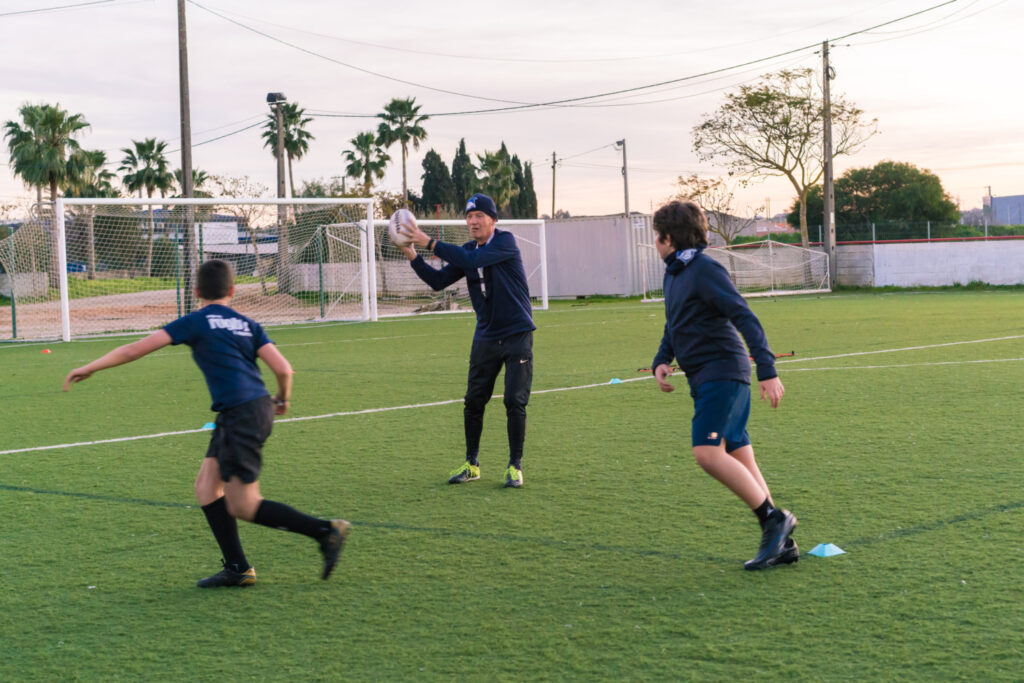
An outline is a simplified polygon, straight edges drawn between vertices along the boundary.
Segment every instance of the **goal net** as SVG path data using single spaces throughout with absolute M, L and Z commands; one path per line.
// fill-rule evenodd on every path
M 51 213 L 30 224 L 23 224 L 0 244 L 0 262 L 14 285 L 9 324 L 0 326 L 0 339 L 61 339 L 156 329 L 199 306 L 193 293 L 196 268 L 203 261 L 218 257 L 231 263 L 237 276 L 232 307 L 266 325 L 329 320 L 365 320 L 371 318 L 371 232 L 365 230 L 374 205 L 370 199 L 60 199 Z
M 375 251 L 376 311 L 379 316 L 407 315 L 417 313 L 472 311 L 465 278 L 461 279 L 443 291 L 435 292 L 420 279 L 412 269 L 406 256 L 391 243 L 387 235 L 387 221 L 376 221 Z M 548 309 L 548 291 L 546 261 L 545 221 L 541 220 L 500 220 L 497 228 L 513 233 L 520 250 L 534 308 Z M 465 220 L 446 220 L 418 220 L 417 224 L 426 234 L 445 242 L 461 245 L 471 240 Z M 446 265 L 439 257 L 420 251 L 430 266 L 439 269 Z
M 828 286 L 828 257 L 824 252 L 768 240 L 731 246 L 708 248 L 705 253 L 725 267 L 740 293 L 747 297 L 818 293 L 831 291 Z M 653 246 L 644 244 L 639 250 L 644 266 L 644 301 L 662 300 L 664 295 L 662 290 L 664 267 Z

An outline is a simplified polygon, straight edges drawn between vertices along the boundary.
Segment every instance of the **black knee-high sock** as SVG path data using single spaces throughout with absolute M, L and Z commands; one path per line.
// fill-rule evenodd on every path
M 523 455 L 526 427 L 526 415 L 525 411 L 522 407 L 514 406 L 507 408 L 507 431 L 509 446 L 509 465 L 515 466 L 517 469 L 521 469 L 521 460 Z
M 234 571 L 241 573 L 250 567 L 241 545 L 235 518 L 228 513 L 224 496 L 209 504 L 201 507 L 205 515 L 212 532 L 220 548 L 226 565 Z
M 763 531 L 766 522 L 770 515 L 774 512 L 774 508 L 767 497 L 764 502 L 757 508 L 753 510 L 758 519 L 760 525 Z
M 464 427 L 466 446 L 466 460 L 472 465 L 477 466 L 479 449 L 483 426 L 483 410 L 466 406 L 464 409 Z
M 329 521 L 307 515 L 285 504 L 265 499 L 258 506 L 253 522 L 261 525 L 302 534 L 315 539 L 321 538 L 329 532 L 331 527 Z

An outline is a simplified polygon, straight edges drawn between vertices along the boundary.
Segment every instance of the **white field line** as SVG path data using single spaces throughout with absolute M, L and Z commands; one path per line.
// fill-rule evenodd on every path
M 88 446 L 149 439 L 198 433 L 211 430 L 198 428 L 193 429 L 107 439 L 14 449 L 0 451 L 0 455 Z M 387 412 L 400 410 L 433 407 L 463 402 L 462 398 L 441 401 L 340 412 L 275 420 L 275 424 L 279 424 Z M 608 386 L 609 382 L 598 383 L 533 391 L 532 395 Z M 633 382 L 651 379 L 652 376 L 623 379 L 621 383 Z M 498 394 L 493 397 L 499 399 L 504 395 Z
M 844 366 L 828 367 L 798 368 L 793 368 L 787 369 L 787 372 L 802 372 L 848 370 L 886 369 L 897 368 L 960 365 L 1013 362 L 1023 362 L 1024 358 L 1007 358 L 1003 359 L 989 359 L 915 363 L 842 367 Z
M 49 450 L 123 442 L 197 433 L 209 430 L 194 429 L 72 443 L 4 450 L 0 451 L 0 455 Z M 387 412 L 399 410 L 434 407 L 462 402 L 462 398 L 433 402 L 330 413 L 321 415 L 287 418 L 274 421 L 279 424 Z M 973 360 L 866 366 L 803 368 L 792 368 L 787 371 L 819 371 L 881 369 L 920 366 L 962 365 L 982 363 L 1024 361 L 1024 358 Z M 1008 340 L 1024 338 L 1024 334 L 1005 337 L 892 349 L 804 358 L 797 361 L 780 361 L 790 363 L 822 360 L 863 355 L 912 350 L 917 350 L 966 344 Z M 589 384 L 540 390 L 530 392 L 534 395 L 609 386 L 609 382 Z M 622 384 L 653 379 L 653 375 L 619 380 Z M 500 394 L 493 398 L 503 398 Z
M 786 363 L 787 364 L 841 358 L 887 353 L 928 349 L 961 345 L 982 343 L 1011 340 L 1020 339 L 1024 338 L 1024 335 L 1014 335 L 1004 337 L 961 341 L 926 345 L 889 349 L 859 352 L 785 360 L 780 360 L 776 364 Z

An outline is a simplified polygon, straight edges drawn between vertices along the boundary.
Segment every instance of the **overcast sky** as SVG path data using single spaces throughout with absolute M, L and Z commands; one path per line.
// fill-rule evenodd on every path
M 212 174 L 247 175 L 274 190 L 275 162 L 254 128 L 205 144 L 199 144 L 258 122 L 267 114 L 266 92 L 279 91 L 314 114 L 349 114 L 355 117 L 317 117 L 308 128 L 316 137 L 307 156 L 295 164 L 296 181 L 344 174 L 341 153 L 358 132 L 377 127 L 373 116 L 393 97 L 415 97 L 425 114 L 442 114 L 582 97 L 681 79 L 798 50 L 757 64 L 573 106 L 500 113 L 435 116 L 425 123 L 429 139 L 409 160 L 410 187 L 419 189 L 423 153 L 433 147 L 449 165 L 461 137 L 472 155 L 501 145 L 533 164 L 540 212 L 551 212 L 552 152 L 563 160 L 556 172 L 556 206 L 579 216 L 623 211 L 622 156 L 612 143 L 627 140 L 630 208 L 649 212 L 670 195 L 679 174 L 721 175 L 723 168 L 699 162 L 692 150 L 692 126 L 720 105 L 726 92 L 780 67 L 821 69 L 820 42 L 832 38 L 833 97 L 846 97 L 879 122 L 880 132 L 857 155 L 836 159 L 836 175 L 886 159 L 909 162 L 935 172 L 963 209 L 978 207 L 989 185 L 994 195 L 1024 194 L 1024 140 L 1021 135 L 1024 4 L 1018 0 L 956 0 L 917 16 L 848 38 L 837 38 L 939 5 L 942 0 L 775 0 L 721 0 L 717 2 L 565 0 L 497 2 L 198 0 L 187 4 L 194 166 Z M 119 162 L 131 140 L 154 136 L 180 148 L 176 0 L 107 0 L 72 8 L 32 12 L 87 0 L 0 0 L 0 25 L 4 45 L 0 121 L 16 119 L 23 103 L 58 103 L 92 124 L 80 142 Z M 773 213 L 790 208 L 795 194 L 785 179 L 767 179 L 737 193 L 736 213 L 767 203 Z M 6 165 L 0 166 L 0 201 L 30 194 Z M 402 188 L 398 147 L 383 188 Z

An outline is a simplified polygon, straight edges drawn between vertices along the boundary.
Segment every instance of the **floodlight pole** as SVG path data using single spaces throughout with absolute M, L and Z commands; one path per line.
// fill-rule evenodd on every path
M 555 207 L 556 203 L 555 196 L 555 178 L 557 163 L 556 154 L 553 150 L 552 155 L 552 205 L 551 218 L 554 219 L 555 217 Z
M 624 190 L 624 209 L 627 220 L 630 216 L 628 186 L 628 174 L 626 150 L 626 140 L 623 139 L 615 142 L 616 148 L 621 148 L 622 154 L 622 167 L 621 171 L 623 176 Z
M 191 199 L 194 195 L 192 167 L 189 87 L 185 0 L 177 0 L 178 28 L 180 114 L 181 146 L 182 196 Z M 185 313 L 191 312 L 194 307 L 193 277 L 197 259 L 193 230 L 194 216 L 194 208 L 188 204 L 185 208 L 182 229 L 185 248 L 186 264 L 183 270 L 184 308 Z
M 835 76 L 829 64 L 829 49 L 828 40 L 822 43 L 823 65 L 823 190 L 824 212 L 823 216 L 825 252 L 828 257 L 828 272 L 829 288 L 833 290 L 836 286 L 837 273 L 836 266 L 836 241 L 833 170 L 832 129 L 830 98 L 830 80 Z
M 275 115 L 277 138 L 276 149 L 277 171 L 277 196 L 281 199 L 285 198 L 286 194 L 284 162 L 284 143 L 283 116 L 282 107 L 286 99 L 284 93 L 267 93 L 267 101 L 273 110 Z M 286 292 L 290 291 L 288 280 L 288 242 L 287 207 L 283 204 L 278 204 L 278 235 L 277 276 L 278 292 Z

